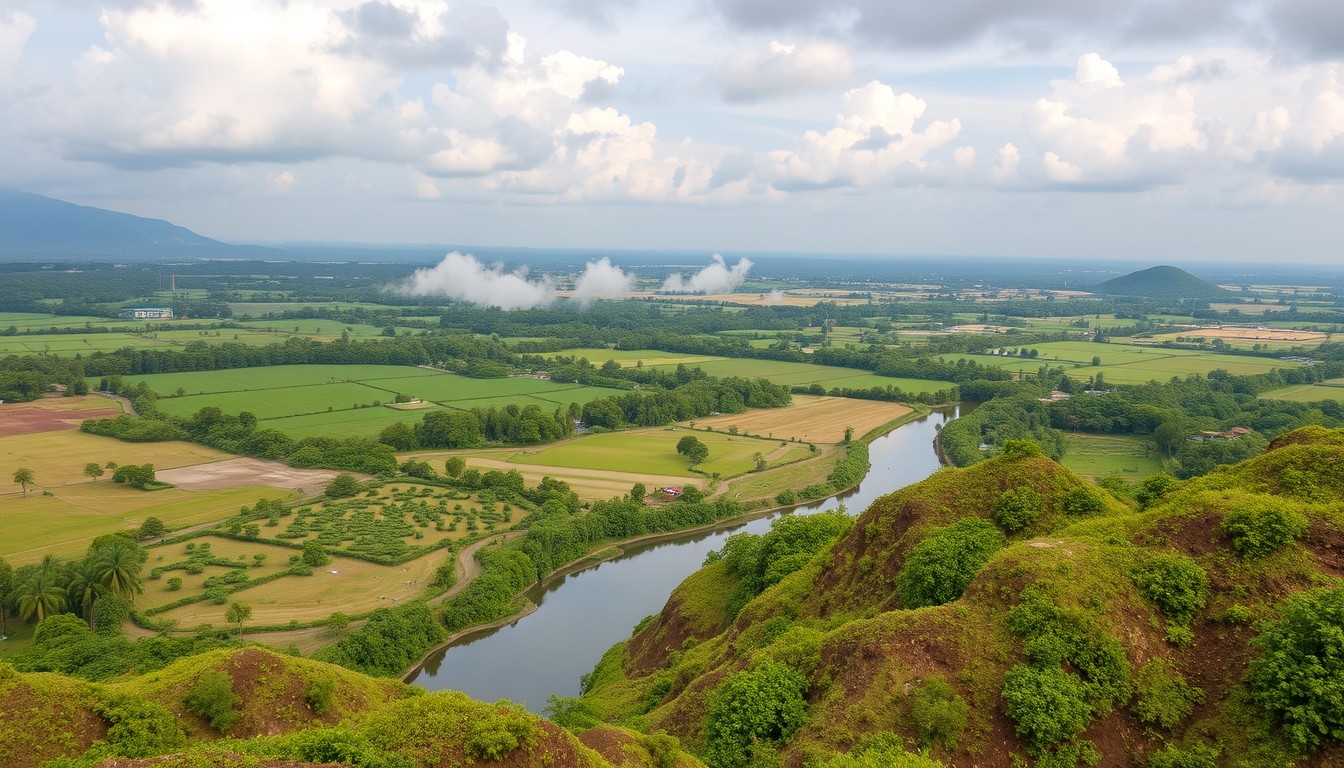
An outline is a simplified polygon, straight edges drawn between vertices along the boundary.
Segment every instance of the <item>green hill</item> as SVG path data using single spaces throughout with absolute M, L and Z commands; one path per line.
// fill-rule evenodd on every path
M 1154 480 L 1138 493 L 1149 505 L 1116 498 L 1022 446 L 969 469 L 950 469 L 875 502 L 843 535 L 799 558 L 799 547 L 822 529 L 794 521 L 762 537 L 733 537 L 720 557 L 682 584 L 661 614 L 607 653 L 589 678 L 588 692 L 570 708 L 590 718 L 669 732 L 717 768 L 773 764 L 843 768 L 871 766 L 1146 766 L 1154 768 L 1344 764 L 1344 432 L 1309 427 L 1284 436 L 1259 458 L 1169 488 Z
M 1226 298 L 1231 295 L 1228 291 L 1206 282 L 1184 270 L 1173 266 L 1157 266 L 1105 281 L 1092 290 L 1098 294 L 1166 300 L 1189 299 L 1213 299 Z

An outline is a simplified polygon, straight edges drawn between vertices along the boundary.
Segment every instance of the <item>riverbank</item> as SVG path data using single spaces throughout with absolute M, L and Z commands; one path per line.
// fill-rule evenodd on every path
M 825 505 L 829 501 L 853 492 L 867 478 L 871 464 L 857 481 L 824 496 L 789 505 L 770 505 L 752 509 L 742 514 L 705 524 L 675 531 L 652 533 L 626 539 L 599 543 L 592 552 L 558 567 L 519 592 L 515 599 L 521 598 L 528 592 L 545 588 L 563 579 L 625 556 L 631 549 L 691 538 L 737 528 L 759 519 Z M 408 682 L 416 678 L 428 660 L 466 639 L 517 622 L 537 609 L 530 601 L 519 613 L 486 624 L 462 629 L 454 633 L 442 644 L 428 652 L 400 677 Z M 914 421 L 927 418 L 935 411 L 955 409 L 956 405 L 936 407 L 913 405 L 912 411 L 871 430 L 845 448 L 859 446 L 868 447 L 875 441 Z

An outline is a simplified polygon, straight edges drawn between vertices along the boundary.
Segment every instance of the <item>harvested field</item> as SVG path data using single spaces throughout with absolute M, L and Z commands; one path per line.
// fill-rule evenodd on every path
M 764 437 L 796 437 L 803 442 L 834 443 L 843 441 L 845 429 L 851 427 L 856 438 L 875 428 L 911 412 L 912 408 L 893 403 L 829 397 L 795 396 L 791 406 L 784 408 L 750 410 L 745 413 L 725 415 L 693 421 L 696 428 L 712 427 L 717 431 L 724 431 L 735 425 L 741 433 Z
M 0 437 L 26 434 L 78 429 L 81 422 L 87 419 L 114 418 L 121 414 L 121 409 L 113 407 L 58 410 L 53 408 L 31 407 L 27 404 L 20 404 L 0 406 Z
M 585 501 L 604 500 L 627 494 L 635 483 L 643 483 L 647 488 L 694 485 L 701 487 L 706 483 L 703 477 L 692 475 L 671 475 L 546 466 L 532 466 L 510 462 L 505 460 L 517 453 L 516 449 L 470 454 L 459 452 L 423 452 L 399 455 L 399 461 L 411 457 L 431 462 L 437 470 L 442 470 L 444 458 L 456 455 L 466 459 L 468 466 L 484 471 L 493 470 L 507 471 L 514 470 L 522 474 L 527 485 L 534 486 L 548 476 L 565 482 Z
M 203 446 L 179 441 L 151 443 L 128 443 L 109 437 L 104 437 L 69 429 L 62 431 L 13 435 L 0 438 L 0 466 L 29 468 L 34 471 L 39 489 L 87 482 L 82 472 L 87 463 L 104 464 L 110 460 L 122 464 L 153 464 L 158 471 L 230 458 L 230 454 Z M 110 471 L 107 478 L 98 482 L 110 484 Z
M 250 458 L 234 458 L 226 460 L 188 466 L 156 472 L 157 479 L 187 490 L 208 490 L 261 485 L 302 491 L 310 495 L 320 494 L 328 483 L 340 473 L 333 470 L 302 469 L 289 467 L 283 464 Z

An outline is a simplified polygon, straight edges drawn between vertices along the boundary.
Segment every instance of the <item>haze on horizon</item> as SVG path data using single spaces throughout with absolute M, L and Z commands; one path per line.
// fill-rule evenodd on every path
M 560 2 L 403 0 L 10 0 L 0 5 L 0 184 L 69 201 L 168 220 L 224 241 L 443 242 L 498 246 L 777 251 L 1126 259 L 1142 264 L 1207 260 L 1337 264 L 1344 235 L 1344 7 L 1335 0 L 1182 0 L 1170 2 L 960 0 L 934 5 L 867 0 L 716 1 L 684 6 L 636 0 L 564 0 Z

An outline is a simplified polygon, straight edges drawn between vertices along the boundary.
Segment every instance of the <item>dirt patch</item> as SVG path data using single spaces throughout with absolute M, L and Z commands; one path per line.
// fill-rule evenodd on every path
M 122 413 L 120 409 L 103 406 L 98 408 L 70 408 L 58 409 L 47 407 L 38 407 L 33 404 L 0 405 L 0 437 L 36 433 L 77 429 L 84 420 L 114 418 Z
M 618 768 L 642 768 L 644 761 L 640 757 L 640 753 L 645 751 L 636 738 L 626 732 L 607 726 L 600 726 L 586 731 L 579 735 L 579 742 L 595 751 L 605 759 Z
M 711 427 L 717 431 L 725 431 L 734 425 L 742 434 L 772 438 L 795 437 L 804 442 L 823 443 L 837 443 L 843 440 L 846 428 L 853 428 L 852 437 L 857 438 L 872 430 L 911 412 L 911 408 L 894 403 L 860 400 L 850 398 L 795 396 L 792 405 L 784 408 L 756 409 L 741 413 L 694 420 L 695 428 Z M 682 426 L 688 426 L 693 422 L 685 422 Z
M 249 458 L 238 458 L 160 471 L 156 473 L 157 479 L 187 490 L 207 490 L 261 485 L 298 490 L 311 495 L 319 494 L 339 473 L 332 470 L 302 469 L 294 468 L 278 463 Z

